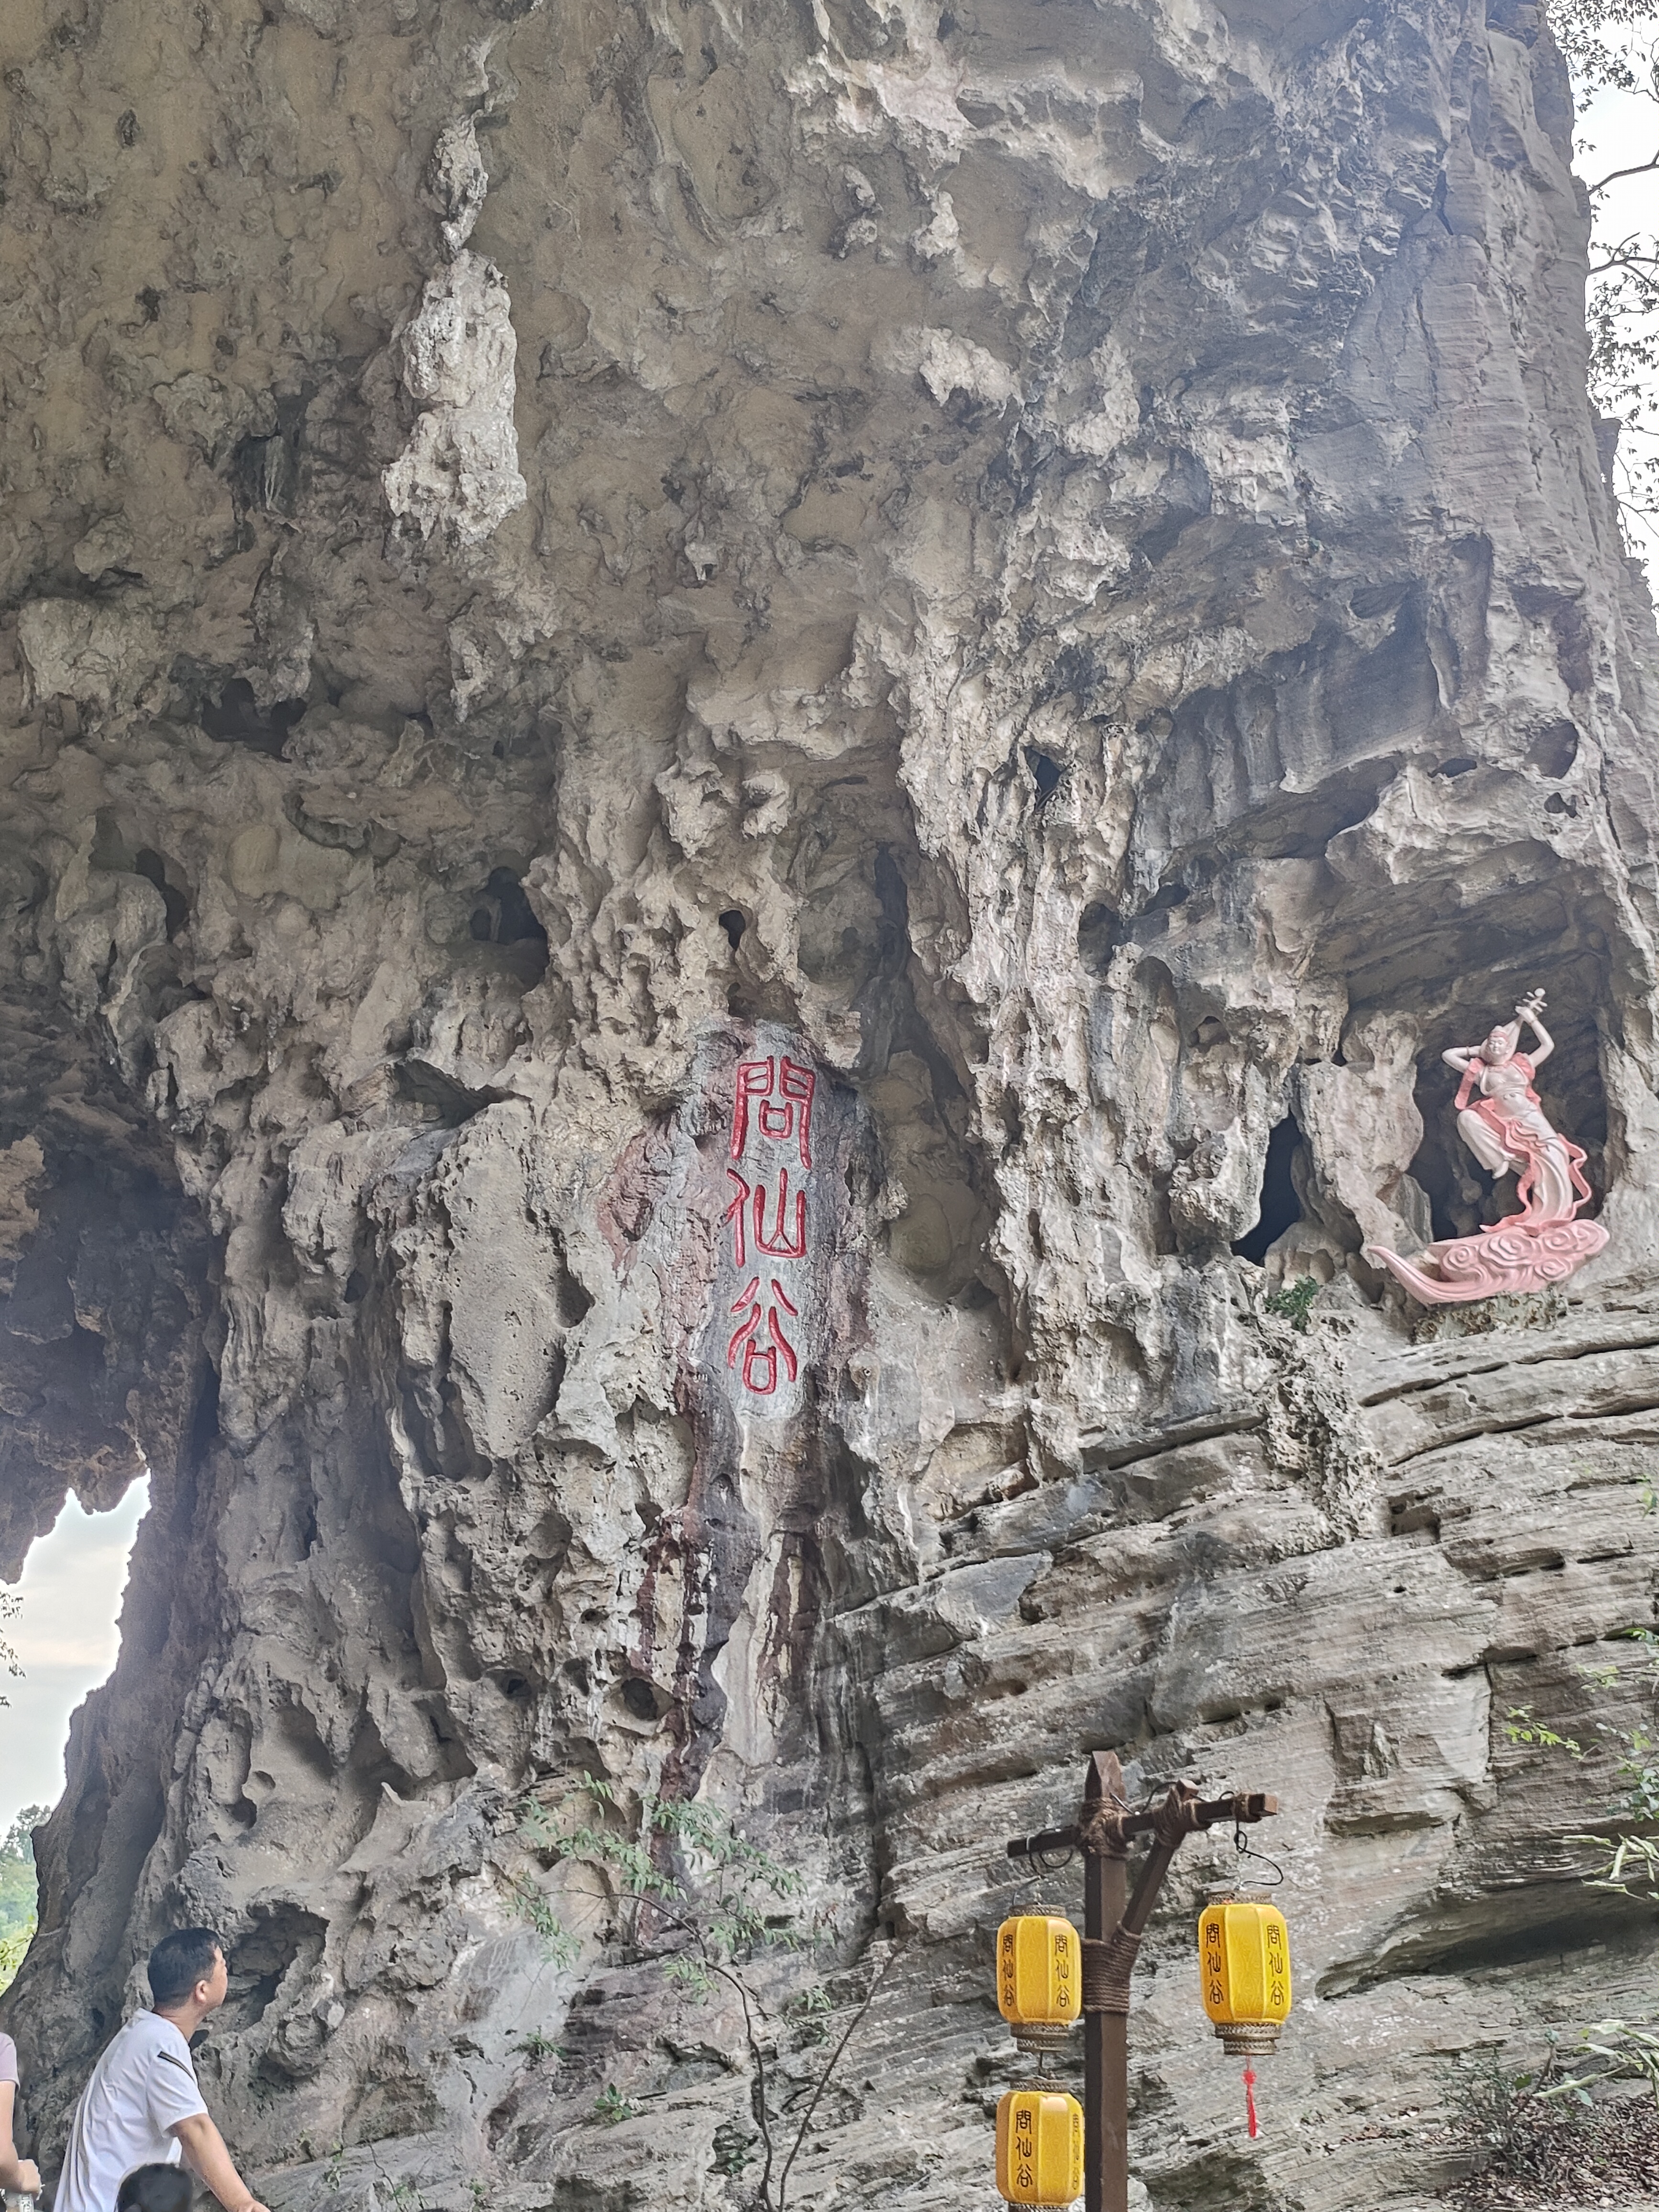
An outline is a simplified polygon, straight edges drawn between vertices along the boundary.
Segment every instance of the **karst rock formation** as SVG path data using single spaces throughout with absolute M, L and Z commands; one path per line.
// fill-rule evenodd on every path
M 1455 2054 L 1644 2003 L 1652 1937 L 1573 1875 L 1594 1784 L 1505 1731 L 1517 1707 L 1569 1732 L 1631 1715 L 1582 1676 L 1655 1611 L 1659 1203 L 1652 615 L 1623 550 L 1585 382 L 1586 216 L 1562 60 L 1531 0 L 18 0 L 2 13 L 0 774 L 0 1572 L 12 1577 L 70 1491 L 100 1509 L 149 1470 L 117 1672 L 76 1723 L 66 1796 L 41 1838 L 42 1930 L 6 2003 L 43 2158 L 165 1926 L 205 1918 L 234 1940 L 235 1988 L 200 2057 L 207 2094 L 270 2204 L 708 2212 L 742 2202 L 732 2020 L 579 1925 L 574 1960 L 533 1923 L 559 1878 L 521 1833 L 526 1792 L 555 1810 L 586 1774 L 721 1807 L 795 1869 L 847 1985 L 902 1943 L 791 2179 L 802 2206 L 992 2207 L 990 2110 L 1019 2069 L 993 2003 L 991 1932 L 1032 1896 L 1002 1845 L 1072 1811 L 1088 1752 L 1116 1748 L 1137 1791 L 1170 1776 L 1274 1790 L 1299 1996 L 1248 2143 L 1238 2081 L 1198 2010 L 1192 1923 L 1231 1846 L 1189 1845 L 1136 1975 L 1134 2159 L 1151 2207 L 1403 2207 L 1451 2171 L 1434 2118 Z M 1453 1128 L 1443 1047 L 1474 1041 L 1537 985 L 1558 1041 L 1544 1103 L 1588 1152 L 1608 1250 L 1558 1292 L 1430 1316 L 1362 1257 L 1496 1218 Z M 1313 1277 L 1305 1330 L 1267 1295 Z

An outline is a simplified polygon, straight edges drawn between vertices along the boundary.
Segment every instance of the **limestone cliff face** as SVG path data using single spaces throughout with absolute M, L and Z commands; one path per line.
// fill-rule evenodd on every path
M 118 1674 L 82 1713 L 43 1860 L 43 1929 L 8 2005 L 46 2149 L 165 1922 L 208 1917 L 236 1939 L 237 1991 L 203 2059 L 227 2131 L 283 2212 L 414 2178 L 429 2204 L 708 2208 L 737 2201 L 710 2145 L 743 2105 L 718 2026 L 599 1945 L 556 1966 L 515 1905 L 514 1802 L 594 1773 L 720 1802 L 805 1871 L 843 1960 L 911 1933 L 800 2173 L 817 2204 L 990 2205 L 988 2110 L 1013 2063 L 991 2004 L 988 1931 L 1015 1899 L 1000 1844 L 1068 1811 L 1087 1749 L 1119 1747 L 1138 1786 L 1176 1773 L 1276 1789 L 1303 1996 L 1252 2150 L 1186 1963 L 1203 1852 L 1183 1868 L 1139 1984 L 1137 2158 L 1153 2205 L 1403 2206 L 1446 2169 L 1431 2122 L 1447 2053 L 1634 2000 L 1647 1942 L 1570 1877 L 1587 1785 L 1506 1741 L 1510 1706 L 1583 1724 L 1582 1663 L 1655 1612 L 1655 1523 L 1641 1511 L 1659 1384 L 1653 632 L 1599 472 L 1579 325 L 1586 227 L 1560 60 L 1527 0 L 1160 0 L 544 7 L 534 0 L 18 0 L 5 10 L 0 908 L 0 1570 L 11 1574 L 70 1486 L 96 1505 L 152 1469 Z M 1477 1037 L 1532 983 L 1551 994 L 1546 1104 L 1589 1151 L 1612 1247 L 1561 1298 L 1415 1322 L 1358 1252 L 1473 1224 L 1491 1200 L 1452 1140 L 1441 1048 Z M 1263 1310 L 1275 1279 L 1326 1283 L 1306 1335 Z M 615 2130 L 589 2118 L 607 2081 L 642 2107 Z M 538 2069 L 514 2046 L 535 2027 L 572 2054 Z

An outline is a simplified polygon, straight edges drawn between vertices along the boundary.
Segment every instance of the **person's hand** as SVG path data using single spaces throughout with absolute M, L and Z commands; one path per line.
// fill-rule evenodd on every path
M 258 2200 L 250 2196 L 243 2204 L 234 2208 L 234 2212 L 267 2212 L 267 2208 L 259 2203 Z
M 42 2185 L 38 2167 L 33 2160 L 20 2160 L 16 2170 L 17 2177 L 14 2193 L 31 2197 L 40 2195 Z

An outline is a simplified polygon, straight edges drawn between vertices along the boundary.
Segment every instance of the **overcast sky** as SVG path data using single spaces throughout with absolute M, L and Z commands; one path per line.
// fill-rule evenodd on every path
M 70 1713 L 90 1688 L 107 1677 L 116 1657 L 118 1618 L 133 1534 L 148 1503 L 148 1484 L 135 1484 L 120 1506 L 106 1515 L 88 1516 L 71 1497 L 49 1535 L 35 1543 L 20 1587 L 23 1612 L 6 1633 L 26 1670 L 23 1679 L 0 1681 L 9 1705 L 0 1711 L 0 1832 L 26 1804 L 54 1804 L 64 1787 L 63 1757 Z

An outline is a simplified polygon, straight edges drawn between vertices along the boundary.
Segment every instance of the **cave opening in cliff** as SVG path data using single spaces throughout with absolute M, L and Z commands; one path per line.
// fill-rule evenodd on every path
M 88 1511 L 71 1492 L 50 1526 L 27 1549 L 13 1613 L 0 1620 L 1 1638 L 16 1655 L 0 1672 L 6 1674 L 4 1759 L 0 1767 L 0 1989 L 5 1986 L 23 1938 L 33 1923 L 36 1881 L 32 1831 L 46 1819 L 64 1792 L 70 1717 L 85 1697 L 108 1677 L 115 1663 L 125 1589 L 137 1532 L 149 1504 L 149 1480 L 142 1478 L 105 1510 Z
M 1258 1221 L 1247 1235 L 1233 1243 L 1232 1252 L 1258 1266 L 1264 1264 L 1268 1250 L 1278 1237 L 1303 1218 L 1303 1210 L 1295 1187 L 1292 1171 L 1296 1152 L 1303 1141 L 1303 1133 L 1293 1115 L 1285 1116 L 1271 1132 L 1265 1158 Z
M 239 676 L 216 678 L 214 672 L 186 669 L 175 662 L 173 676 L 193 702 L 197 720 L 208 735 L 221 743 L 241 744 L 280 760 L 289 735 L 307 713 L 307 701 L 300 696 L 279 699 L 262 708 L 249 680 Z

